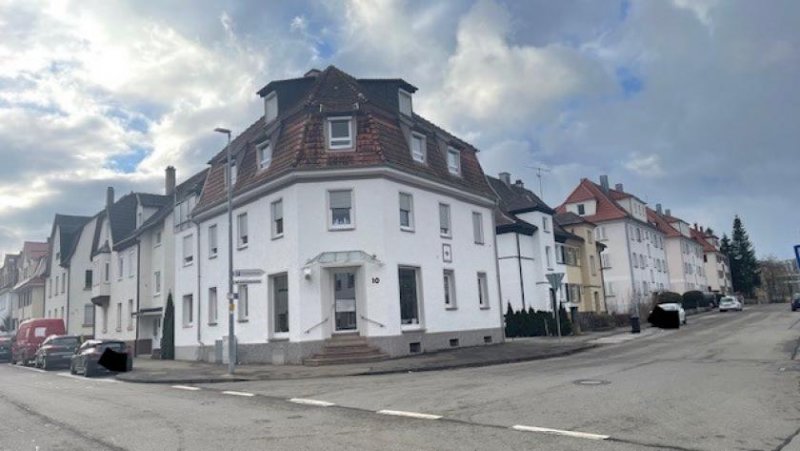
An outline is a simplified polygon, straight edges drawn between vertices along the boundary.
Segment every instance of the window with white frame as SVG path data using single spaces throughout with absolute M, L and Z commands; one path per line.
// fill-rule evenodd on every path
M 451 222 L 450 207 L 448 204 L 444 204 L 440 203 L 439 206 L 440 231 L 440 235 L 446 237 L 451 237 L 452 230 L 451 229 Z
M 237 216 L 237 245 L 239 248 L 243 248 L 247 246 L 249 242 L 247 213 L 242 213 Z
M 288 275 L 284 273 L 270 277 L 272 293 L 273 334 L 280 335 L 286 335 L 289 331 L 288 287 Z
M 561 244 L 557 243 L 555 247 L 556 259 L 556 263 L 559 264 L 564 264 L 565 262 L 565 247 Z
M 544 232 L 549 232 L 549 218 L 545 216 L 546 217 L 542 217 L 542 227 Z
M 461 175 L 461 170 L 460 151 L 451 147 L 449 147 L 447 151 L 447 157 L 448 169 L 451 174 L 456 175 Z
M 550 246 L 546 246 L 545 248 L 546 258 L 546 262 L 548 269 L 552 269 L 552 250 Z
M 593 239 L 594 235 L 592 231 L 589 229 L 587 229 L 586 232 L 587 237 L 587 241 L 589 244 L 593 244 Z
M 577 207 L 577 211 L 578 215 L 585 215 L 585 205 L 583 204 L 578 204 Z
M 444 303 L 446 308 L 451 309 L 457 308 L 456 299 L 455 281 L 454 270 L 444 270 L 443 273 Z
M 419 268 L 415 267 L 406 267 L 400 266 L 398 269 L 398 279 L 399 297 L 401 320 L 401 327 L 417 327 L 421 324 L 420 317 L 421 288 L 419 282 Z
M 183 295 L 182 306 L 182 323 L 184 327 L 189 327 L 193 325 L 194 318 L 193 311 L 193 294 Z
M 328 192 L 329 198 L 329 221 L 330 227 L 335 229 L 339 228 L 344 229 L 353 227 L 352 200 L 352 190 L 334 190 Z
M 249 307 L 248 290 L 248 286 L 243 284 L 238 286 L 238 296 L 237 305 L 238 321 L 246 321 L 249 316 Z
M 192 240 L 193 236 L 190 234 L 183 237 L 182 244 L 182 248 L 183 262 L 184 266 L 192 264 L 193 260 L 193 245 Z
M 237 165 L 235 158 L 232 158 L 231 161 L 228 172 L 228 177 L 226 180 L 230 181 L 229 186 L 235 186 L 237 179 L 238 174 Z
M 590 254 L 589 259 L 591 273 L 593 276 L 596 275 L 596 265 L 595 258 L 592 254 L 591 256 Z
M 634 268 L 638 268 L 638 263 L 639 261 L 636 253 L 632 253 L 632 256 L 631 256 Z
M 215 224 L 208 227 L 208 238 L 209 258 L 215 258 L 218 254 L 218 226 Z
M 399 216 L 401 229 L 406 230 L 413 230 L 414 226 L 413 203 L 413 198 L 411 194 L 401 192 L 399 195 Z
M 135 269 L 135 255 L 134 250 L 131 250 L 128 254 L 128 276 L 130 277 L 134 277 Z
M 268 140 L 261 143 L 257 147 L 258 163 L 260 169 L 265 169 L 269 167 L 271 163 L 272 159 L 273 149 L 270 141 Z
M 265 97 L 265 123 L 269 124 L 274 120 L 275 120 L 278 114 L 278 100 L 276 92 L 272 92 Z
M 154 241 L 154 246 L 156 247 L 160 245 L 161 245 L 162 237 L 162 233 L 160 230 L 155 232 Z
M 134 303 L 133 299 L 129 299 L 128 302 L 127 326 L 128 330 L 132 330 L 133 328 L 134 307 Z
M 84 305 L 83 326 L 90 326 L 94 324 L 94 304 L 89 303 Z
M 271 232 L 273 238 L 278 238 L 283 236 L 284 232 L 284 224 L 283 207 L 282 198 L 271 203 Z
M 612 282 L 605 282 L 604 287 L 605 295 L 610 297 L 615 295 L 614 290 L 614 286 Z
M 412 108 L 412 97 L 410 93 L 402 89 L 398 89 L 399 110 L 403 115 L 411 116 L 413 111 Z
M 159 271 L 155 271 L 154 274 L 153 282 L 154 290 L 154 295 L 159 295 L 161 292 L 161 272 Z
M 120 301 L 118 304 L 117 302 L 116 315 L 116 331 L 121 331 L 122 327 L 122 304 Z
M 104 266 L 104 280 L 105 282 L 109 282 L 110 276 L 110 265 L 107 261 Z
M 207 316 L 209 325 L 216 325 L 218 316 L 218 306 L 217 287 L 210 287 L 208 294 L 208 309 Z
M 124 275 L 124 255 L 120 254 L 118 256 L 118 279 L 122 279 Z
M 477 244 L 484 244 L 483 221 L 482 217 L 482 213 L 478 212 L 473 212 L 472 215 L 473 228 L 474 242 Z
M 102 332 L 105 333 L 108 331 L 108 310 L 109 308 L 110 307 L 106 306 L 102 308 Z
M 422 163 L 426 162 L 426 139 L 424 135 L 417 133 L 412 133 L 411 138 L 411 148 L 412 156 L 413 160 Z
M 477 277 L 478 289 L 479 303 L 479 307 L 484 308 L 489 308 L 489 294 L 488 287 L 487 276 L 485 272 L 478 272 Z
M 352 117 L 335 117 L 327 119 L 328 149 L 345 149 L 352 148 L 354 140 L 353 119 Z
M 610 254 L 608 253 L 602 253 L 600 257 L 601 261 L 601 267 L 605 269 L 611 268 L 611 261 Z

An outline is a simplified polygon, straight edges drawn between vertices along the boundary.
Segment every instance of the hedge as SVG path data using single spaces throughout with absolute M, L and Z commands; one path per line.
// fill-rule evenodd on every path
M 556 321 L 551 312 L 545 311 L 535 311 L 532 307 L 526 310 L 514 311 L 509 303 L 505 317 L 505 333 L 507 337 L 553 336 L 557 336 L 558 333 Z M 572 325 L 566 311 L 562 306 L 559 316 L 561 321 L 561 336 L 572 335 Z

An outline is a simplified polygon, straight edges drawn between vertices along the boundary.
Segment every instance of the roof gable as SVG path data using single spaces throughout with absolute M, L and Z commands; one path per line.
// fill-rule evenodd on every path
M 575 189 L 567 198 L 562 205 L 556 208 L 557 213 L 567 213 L 565 204 L 576 203 L 592 199 L 596 201 L 597 205 L 594 215 L 587 215 L 583 217 L 592 222 L 599 222 L 632 217 L 629 213 L 614 200 L 610 195 L 605 193 L 601 187 L 588 179 L 583 178 Z

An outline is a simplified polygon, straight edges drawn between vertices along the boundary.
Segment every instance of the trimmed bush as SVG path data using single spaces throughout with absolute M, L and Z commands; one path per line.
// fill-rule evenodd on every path
M 666 291 L 658 294 L 656 298 L 657 304 L 670 303 L 683 303 L 683 297 L 679 294 L 674 292 Z
M 509 303 L 505 316 L 505 328 L 506 336 L 512 338 L 512 337 L 551 336 L 556 336 L 558 332 L 557 325 L 551 312 L 543 311 L 536 311 L 531 308 L 527 310 L 518 311 L 514 312 Z M 561 307 L 560 311 L 561 329 L 562 335 L 571 335 L 572 331 L 572 325 L 569 319 L 569 315 L 565 309 Z
M 166 360 L 174 360 L 175 356 L 174 331 L 174 305 L 172 299 L 172 294 L 170 293 L 167 298 L 167 302 L 164 314 L 162 335 L 161 338 L 161 359 Z

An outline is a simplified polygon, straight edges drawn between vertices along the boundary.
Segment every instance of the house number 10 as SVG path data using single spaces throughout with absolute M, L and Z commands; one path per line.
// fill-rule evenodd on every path
M 380 278 L 378 277 L 373 277 L 371 280 L 373 284 L 379 284 L 380 282 Z

